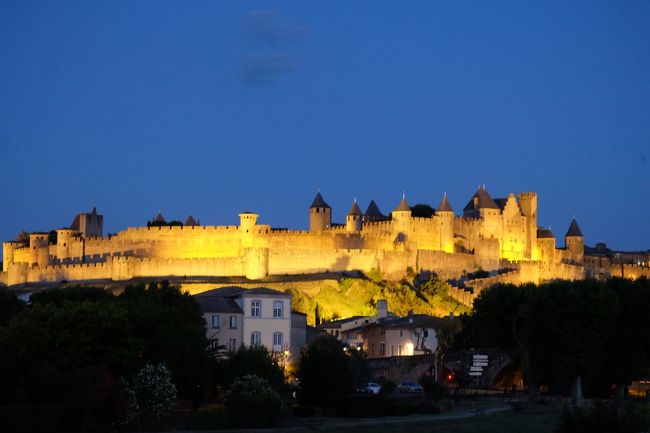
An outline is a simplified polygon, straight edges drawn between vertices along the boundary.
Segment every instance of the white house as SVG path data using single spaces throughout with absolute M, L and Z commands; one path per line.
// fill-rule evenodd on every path
M 291 316 L 291 295 L 286 293 L 266 288 L 245 289 L 240 287 L 225 287 L 212 290 L 195 295 L 196 299 L 200 304 L 206 324 L 206 335 L 214 348 L 222 347 L 229 351 L 237 350 L 240 345 L 251 346 L 265 346 L 270 352 L 288 355 L 291 344 L 292 323 Z

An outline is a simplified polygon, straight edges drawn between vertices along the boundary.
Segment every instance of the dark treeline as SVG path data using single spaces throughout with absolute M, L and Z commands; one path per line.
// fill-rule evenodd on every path
M 192 297 L 167 283 L 129 286 L 117 297 L 101 288 L 81 287 L 48 290 L 32 295 L 28 305 L 6 290 L 0 290 L 0 405 L 56 405 L 64 410 L 64 418 L 73 423 L 65 428 L 84 430 L 115 422 L 128 409 L 129 387 L 137 373 L 147 365 L 163 365 L 171 374 L 171 379 L 180 399 L 198 404 L 213 384 L 211 361 L 207 348 L 204 321 L 199 307 Z
M 553 282 L 540 285 L 497 285 L 481 293 L 475 301 L 473 314 L 463 316 L 463 330 L 457 341 L 459 348 L 482 347 L 499 347 L 507 350 L 521 369 L 533 397 L 541 385 L 547 386 L 552 393 L 571 394 L 573 401 L 581 399 L 583 387 L 587 396 L 608 397 L 615 387 L 617 397 L 623 397 L 625 386 L 632 381 L 647 378 L 650 371 L 650 280 L 642 278 L 635 281 L 623 279 L 612 279 L 606 282 L 590 280 Z

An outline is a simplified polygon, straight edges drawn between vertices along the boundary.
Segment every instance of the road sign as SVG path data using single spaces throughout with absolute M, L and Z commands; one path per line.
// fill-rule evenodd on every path
M 479 371 L 479 372 L 483 371 L 483 368 L 480 366 L 471 366 L 470 369 L 470 371 Z
M 473 354 L 473 359 L 476 360 L 488 360 L 488 355 L 479 354 L 475 354 L 474 356 Z
M 488 362 L 478 361 L 474 361 L 473 364 L 475 366 L 487 367 L 488 366 Z
M 482 374 L 482 372 L 478 372 L 479 371 L 475 372 L 471 372 L 470 371 L 469 376 L 481 376 Z

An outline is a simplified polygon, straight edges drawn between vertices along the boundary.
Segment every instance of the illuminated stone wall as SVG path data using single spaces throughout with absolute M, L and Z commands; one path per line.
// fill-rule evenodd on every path
M 100 280 L 126 280 L 137 277 L 193 276 L 245 276 L 251 279 L 261 279 L 268 275 L 287 275 L 378 269 L 388 276 L 401 276 L 407 268 L 434 271 L 444 278 L 452 279 L 481 268 L 489 271 L 499 269 L 504 259 L 517 263 L 521 281 L 536 281 L 555 278 L 575 278 L 580 273 L 565 264 L 578 264 L 582 254 L 582 242 L 572 242 L 569 249 L 556 249 L 555 239 L 536 239 L 537 204 L 535 193 L 518 194 L 519 202 L 511 193 L 502 209 L 481 209 L 481 218 L 456 217 L 452 212 L 441 212 L 430 218 L 411 217 L 409 211 L 393 211 L 391 220 L 364 223 L 359 232 L 346 230 L 345 226 L 325 227 L 314 231 L 272 230 L 270 226 L 257 223 L 258 215 L 250 213 L 240 214 L 240 226 L 185 226 L 131 227 L 112 236 L 84 238 L 81 233 L 68 229 L 57 230 L 57 244 L 48 246 L 47 234 L 31 234 L 29 247 L 8 241 L 3 244 L 3 271 L 0 282 L 8 285 L 42 282 Z

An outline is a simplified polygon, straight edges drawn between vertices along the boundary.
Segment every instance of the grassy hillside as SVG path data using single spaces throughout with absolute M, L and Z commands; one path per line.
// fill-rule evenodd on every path
M 290 287 L 285 290 L 293 295 L 293 309 L 308 314 L 308 323 L 315 324 L 315 312 L 318 307 L 320 319 L 325 320 L 348 317 L 356 315 L 374 315 L 376 311 L 376 302 L 381 299 L 387 299 L 389 311 L 401 316 L 406 315 L 412 309 L 414 313 L 429 314 L 439 316 L 447 315 L 452 312 L 458 314 L 467 311 L 467 307 L 460 304 L 448 295 L 449 287 L 447 283 L 434 277 L 420 284 L 415 284 L 406 278 L 396 282 L 383 280 L 380 274 L 376 273 L 368 278 L 343 278 L 338 281 L 329 280 L 317 285 L 312 285 L 308 291 L 298 287 Z

